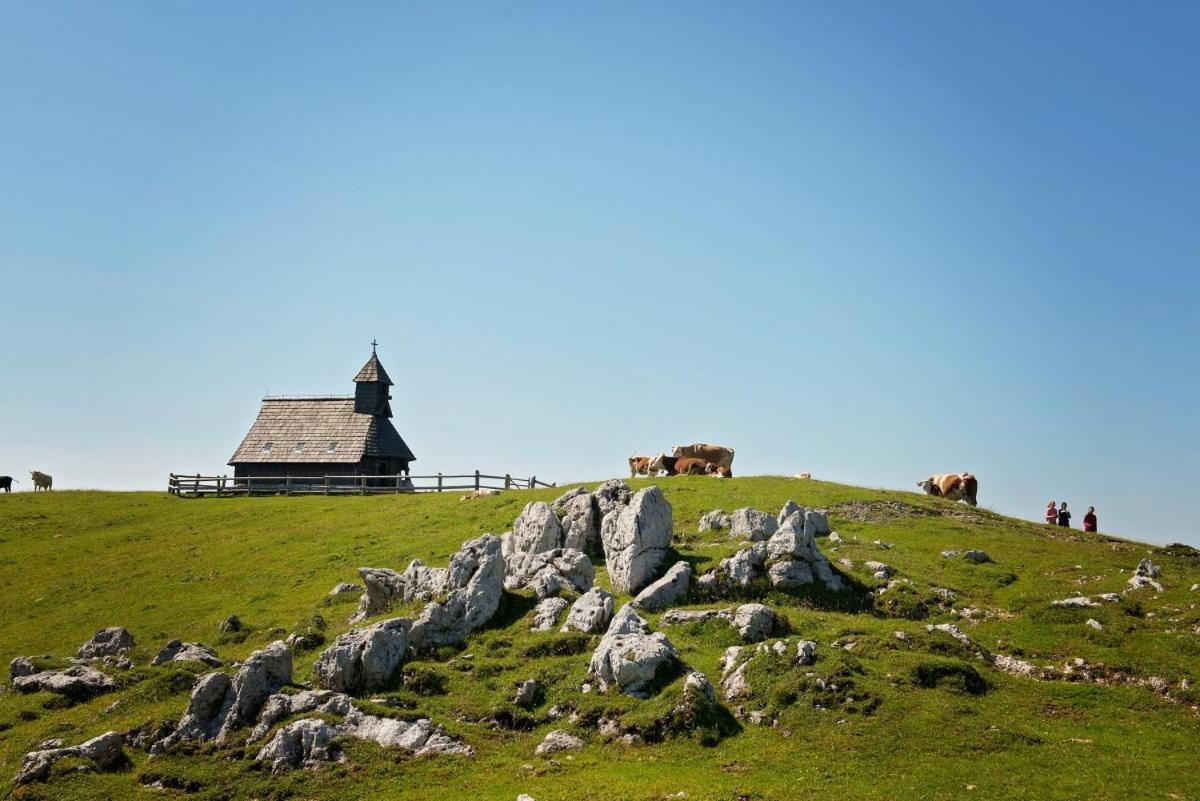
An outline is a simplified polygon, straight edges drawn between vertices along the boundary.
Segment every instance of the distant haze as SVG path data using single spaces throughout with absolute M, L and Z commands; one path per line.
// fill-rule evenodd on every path
M 699 440 L 734 446 L 736 475 L 809 471 L 819 479 L 909 489 L 930 473 L 969 470 L 978 475 L 983 506 L 1037 520 L 1049 499 L 1071 503 L 1075 526 L 1094 504 L 1104 531 L 1157 542 L 1200 542 L 1189 486 L 1199 473 L 1200 210 L 1200 7 L 1193 4 L 489 4 L 72 4 L 44 2 L 0 6 L 0 470 L 30 490 L 29 469 L 52 473 L 56 488 L 164 489 L 168 471 L 221 473 L 267 393 L 348 393 L 373 339 L 394 382 L 395 424 L 418 457 L 412 472 L 504 472 L 562 482 L 625 474 L 625 458 Z

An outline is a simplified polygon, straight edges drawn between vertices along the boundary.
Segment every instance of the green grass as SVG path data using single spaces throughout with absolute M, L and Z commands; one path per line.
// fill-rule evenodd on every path
M 472 637 L 464 651 L 411 662 L 373 711 L 430 717 L 478 749 L 476 758 L 418 759 L 349 741 L 346 762 L 272 778 L 245 753 L 204 748 L 154 759 L 127 747 L 133 764 L 126 773 L 98 774 L 63 765 L 48 784 L 25 787 L 20 797 L 66 799 L 162 797 L 141 787 L 138 779 L 189 787 L 196 799 L 512 799 L 524 791 L 537 799 L 651 799 L 686 792 L 689 799 L 893 798 L 1188 799 L 1200 797 L 1198 693 L 1173 704 L 1144 688 L 1030 680 L 1001 673 L 925 630 L 926 623 L 956 622 L 981 646 L 1043 664 L 1079 657 L 1144 677 L 1200 680 L 1200 591 L 1200 560 L 1132 542 L 1039 526 L 913 494 L 776 478 L 697 478 L 659 480 L 674 508 L 677 552 L 702 572 L 738 548 L 720 533 L 695 534 L 699 517 L 709 509 L 752 506 L 774 512 L 789 498 L 807 506 L 835 509 L 830 519 L 846 543 L 819 542 L 829 557 L 886 561 L 913 585 L 884 595 L 873 608 L 819 596 L 767 595 L 797 636 L 818 641 L 818 662 L 809 669 L 763 659 L 753 667 L 748 708 L 766 710 L 779 721 L 774 729 L 742 722 L 724 730 L 677 731 L 669 723 L 681 678 L 648 701 L 578 692 L 597 638 L 528 632 L 531 598 L 508 593 L 494 623 Z M 173 637 L 213 645 L 224 659 L 236 659 L 323 616 L 328 639 L 345 630 L 355 599 L 328 602 L 326 592 L 365 565 L 403 569 L 413 557 L 442 565 L 465 538 L 505 531 L 528 499 L 551 500 L 563 490 L 512 493 L 464 503 L 454 495 L 183 500 L 152 493 L 59 492 L 0 496 L 0 660 L 20 655 L 67 657 L 98 628 L 124 624 L 137 638 L 134 671 L 112 671 L 122 690 L 72 707 L 43 694 L 0 693 L 0 782 L 15 774 L 22 754 L 51 736 L 72 743 L 109 729 L 127 730 L 182 714 L 196 670 L 143 667 Z M 717 681 L 722 650 L 738 642 L 732 628 L 713 621 L 665 629 L 690 665 Z M 1054 598 L 1123 590 L 1132 568 L 1147 554 L 1163 566 L 1165 593 L 1141 592 L 1123 602 L 1082 611 L 1051 608 Z M 588 741 L 583 751 L 534 758 L 533 749 L 551 728 L 567 728 Z M 658 741 L 633 745 L 607 742 L 584 722 L 618 716 L 624 728 Z M 518 680 L 540 678 L 546 697 L 531 713 L 509 704 Z M 972 625 L 939 606 L 933 587 L 952 589 L 958 606 L 981 609 L 988 616 Z M 939 556 L 949 549 L 986 549 L 995 562 L 978 566 Z M 220 635 L 219 622 L 233 612 L 249 627 L 243 636 Z M 317 649 L 296 654 L 296 681 L 309 680 Z M 547 719 L 554 704 L 574 706 L 580 722 Z M 869 588 L 877 583 L 858 567 L 846 574 Z M 1102 632 L 1085 626 L 1088 617 L 1103 623 Z

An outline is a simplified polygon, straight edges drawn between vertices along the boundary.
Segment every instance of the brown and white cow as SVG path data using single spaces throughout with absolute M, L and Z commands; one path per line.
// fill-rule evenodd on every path
M 954 501 L 962 500 L 973 506 L 977 506 L 977 497 L 978 483 L 976 478 L 968 472 L 958 474 L 935 474 L 917 484 L 926 494 Z
M 659 453 L 649 461 L 648 468 L 649 474 L 653 476 L 660 475 L 665 475 L 670 476 L 677 475 L 676 466 L 679 458 Z
M 677 458 L 684 457 L 699 458 L 720 466 L 731 468 L 734 457 L 734 449 L 716 445 L 696 443 L 696 444 L 675 446 L 672 451 L 672 455 Z
M 652 457 L 636 455 L 629 457 L 628 461 L 631 478 L 641 475 L 647 476 L 651 475 L 650 466 Z
M 31 475 L 34 485 L 34 492 L 39 490 L 48 491 L 52 489 L 53 478 L 49 475 L 38 471 L 31 471 Z
M 707 475 L 714 469 L 720 468 L 704 459 L 696 457 L 679 457 L 675 459 L 674 474 L 679 475 Z

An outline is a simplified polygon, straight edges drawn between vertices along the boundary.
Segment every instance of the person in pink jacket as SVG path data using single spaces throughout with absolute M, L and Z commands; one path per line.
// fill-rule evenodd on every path
M 1055 501 L 1052 500 L 1048 502 L 1045 512 L 1044 518 L 1046 525 L 1057 525 L 1058 515 L 1057 509 Z

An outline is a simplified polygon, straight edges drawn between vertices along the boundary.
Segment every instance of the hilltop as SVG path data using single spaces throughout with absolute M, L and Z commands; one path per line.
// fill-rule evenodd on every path
M 417 756 L 350 737 L 338 741 L 344 760 L 274 774 L 254 758 L 262 742 L 190 745 L 151 758 L 126 737 L 125 763 L 111 773 L 75 757 L 57 762 L 47 780 L 16 789 L 19 798 L 372 799 L 478 798 L 609 799 L 963 798 L 1066 799 L 1194 798 L 1200 796 L 1200 771 L 1193 758 L 1200 734 L 1200 555 L 1185 546 L 1158 547 L 1079 531 L 1050 528 L 915 494 L 769 477 L 722 480 L 700 477 L 630 481 L 633 490 L 658 485 L 671 507 L 674 536 L 664 569 L 681 558 L 701 575 L 746 546 L 723 530 L 697 530 L 710 510 L 750 507 L 775 515 L 787 501 L 827 512 L 832 534 L 815 540 L 845 581 L 845 591 L 783 591 L 758 584 L 737 598 L 689 599 L 677 608 L 731 610 L 751 601 L 767 604 L 779 618 L 760 655 L 722 617 L 665 625 L 662 611 L 642 613 L 651 630 L 667 635 L 685 664 L 711 679 L 719 702 L 698 718 L 679 713 L 686 672 L 665 676 L 644 700 L 597 688 L 588 665 L 602 635 L 529 631 L 536 601 L 529 590 L 507 591 L 494 615 L 459 647 L 443 647 L 411 657 L 385 688 L 356 696 L 355 705 L 366 715 L 410 721 L 426 717 L 474 755 Z M 153 737 L 181 718 L 198 677 L 212 669 L 191 661 L 148 666 L 169 640 L 205 643 L 230 664 L 294 632 L 305 636 L 293 649 L 293 690 L 314 679 L 313 661 L 349 628 L 359 597 L 329 593 L 340 582 L 360 582 L 358 567 L 405 569 L 413 558 L 441 568 L 467 539 L 508 531 L 528 501 L 553 501 L 568 487 L 514 492 L 467 501 L 448 495 L 183 500 L 154 493 L 57 492 L 0 497 L 0 590 L 3 594 L 0 661 L 32 656 L 38 668 L 57 668 L 100 628 L 124 625 L 135 637 L 131 667 L 97 664 L 117 685 L 113 691 L 77 703 L 47 692 L 0 691 L 0 781 L 8 784 L 26 754 L 51 738 L 72 745 L 110 730 Z M 724 698 L 722 656 L 740 644 L 749 691 L 735 701 Z M 547 733 L 560 729 L 584 741 L 581 749 L 534 755 Z M 1155 587 L 1130 588 L 1129 579 L 1144 558 L 1160 569 Z M 423 603 L 401 603 L 358 626 L 397 616 L 416 617 Z M 519 684 L 536 678 L 538 694 L 526 707 L 512 703 Z M 803 640 L 816 642 L 811 665 L 792 658 Z M 595 585 L 611 588 L 603 558 L 595 558 Z M 231 613 L 242 621 L 240 631 L 220 630 Z M 892 576 L 877 576 L 871 562 L 887 563 Z M 963 559 L 972 550 L 987 552 L 988 562 Z M 1054 605 L 1081 596 L 1093 605 Z M 616 592 L 617 609 L 631 598 Z

